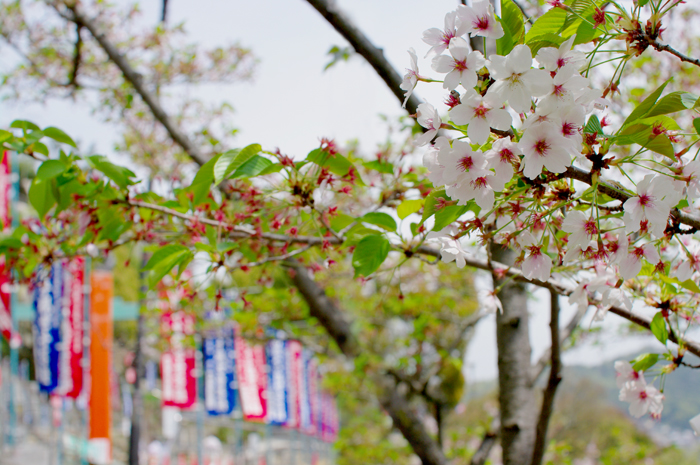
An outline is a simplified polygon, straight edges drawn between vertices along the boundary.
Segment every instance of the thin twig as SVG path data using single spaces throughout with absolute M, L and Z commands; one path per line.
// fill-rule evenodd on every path
M 657 39 L 653 39 L 648 42 L 658 51 L 665 51 L 679 58 L 681 61 L 689 63 L 694 65 L 700 67 L 700 59 L 693 58 L 685 55 L 678 51 L 668 45 L 662 44 Z
M 497 441 L 499 437 L 501 428 L 500 427 L 500 423 L 498 417 L 496 417 L 485 434 L 477 450 L 471 458 L 470 465 L 484 465 Z
M 76 88 L 80 87 L 77 82 L 77 78 L 81 61 L 81 57 L 82 39 L 81 35 L 82 25 L 76 22 L 76 40 L 74 48 L 73 67 L 69 79 L 68 86 L 73 86 Z
M 542 405 L 536 431 L 536 437 L 531 465 L 541 465 L 546 448 L 546 439 L 549 422 L 553 411 L 555 395 L 558 387 L 561 381 L 560 337 L 559 332 L 559 315 L 560 311 L 559 300 L 559 295 L 554 292 L 550 292 L 551 302 L 551 307 L 550 330 L 552 342 L 551 351 L 551 364 L 549 379 L 546 387 L 544 391 Z

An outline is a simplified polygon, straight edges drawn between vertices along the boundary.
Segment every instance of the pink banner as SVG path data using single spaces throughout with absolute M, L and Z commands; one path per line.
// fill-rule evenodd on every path
M 307 381 L 311 422 L 304 432 L 310 435 L 314 435 L 317 434 L 320 421 L 320 394 L 319 389 L 320 387 L 318 371 L 318 362 L 313 358 L 309 358 L 307 368 Z
M 300 400 L 301 376 L 303 371 L 302 362 L 302 347 L 299 341 L 289 340 L 286 345 L 287 367 L 286 373 L 288 378 L 287 382 L 288 394 L 288 409 L 289 413 L 288 420 L 284 425 L 290 428 L 299 428 L 300 424 Z
M 63 345 L 59 360 L 59 373 L 60 379 L 59 392 L 68 397 L 77 398 L 81 391 L 83 383 L 83 370 L 81 364 L 83 354 L 84 291 L 84 258 L 76 257 L 63 267 L 64 276 L 63 281 L 62 309 L 63 317 L 61 330 Z
M 266 362 L 264 349 L 264 345 L 252 345 L 242 338 L 237 336 L 235 339 L 236 365 L 240 398 L 243 415 L 246 421 L 254 421 L 265 422 L 267 411 L 266 393 L 267 385 Z
M 320 437 L 325 442 L 336 442 L 339 429 L 339 420 L 336 401 L 334 397 L 328 393 L 324 392 L 321 395 L 322 418 L 321 423 L 321 432 Z
M 11 281 L 10 270 L 5 267 L 5 258 L 3 255 L 0 259 L 0 333 L 9 341 L 18 346 L 19 340 L 12 342 L 11 296 Z M 0 223 L 3 234 L 11 225 L 10 204 L 10 199 L 12 184 L 11 176 L 10 157 L 10 153 L 4 150 L 0 170 Z M 16 334 L 16 338 L 20 337 Z
M 181 311 L 164 313 L 161 318 L 161 327 L 170 344 L 170 349 L 164 352 L 161 357 L 162 393 L 162 405 L 185 409 L 190 408 L 195 404 L 197 393 L 195 371 L 195 350 L 191 339 L 194 332 L 194 317 Z

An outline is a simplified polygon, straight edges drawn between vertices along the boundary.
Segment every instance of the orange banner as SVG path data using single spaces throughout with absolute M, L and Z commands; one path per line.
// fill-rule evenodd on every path
M 112 368 L 113 325 L 112 314 L 113 280 L 112 273 L 108 271 L 94 270 L 91 276 L 90 341 L 90 417 L 90 442 L 93 448 L 100 450 L 99 457 L 94 457 L 93 462 L 98 464 L 111 462 L 111 435 L 110 372 Z

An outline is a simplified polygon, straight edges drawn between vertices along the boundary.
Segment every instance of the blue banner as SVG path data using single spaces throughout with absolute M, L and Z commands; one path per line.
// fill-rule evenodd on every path
M 267 364 L 269 368 L 268 373 L 268 409 L 267 414 L 268 422 L 273 425 L 282 425 L 286 424 L 289 418 L 287 381 L 286 364 L 286 341 L 279 339 L 272 339 L 267 343 L 266 350 L 266 354 Z
M 216 336 L 204 339 L 202 347 L 203 351 L 205 387 L 204 392 L 205 406 L 209 415 L 214 416 L 231 414 L 235 410 L 237 395 L 237 388 L 235 376 L 235 353 L 233 328 L 228 327 L 217 332 Z
M 52 393 L 59 385 L 59 351 L 61 340 L 63 279 L 62 265 L 56 261 L 51 268 L 48 277 L 42 282 L 35 283 L 33 302 L 35 312 L 34 333 L 35 376 L 41 392 Z

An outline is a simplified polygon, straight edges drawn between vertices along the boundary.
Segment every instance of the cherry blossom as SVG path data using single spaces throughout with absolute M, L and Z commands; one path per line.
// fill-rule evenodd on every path
M 454 140 L 451 149 L 448 147 L 441 148 L 438 157 L 438 162 L 445 167 L 444 175 L 443 177 L 446 185 L 451 185 L 461 180 L 461 182 L 471 180 L 469 173 L 473 170 L 485 168 L 487 163 L 485 156 L 482 151 L 474 151 L 468 141 Z
M 522 268 L 523 275 L 526 279 L 531 280 L 536 279 L 542 281 L 548 280 L 551 275 L 552 262 L 549 256 L 542 251 L 542 245 L 537 245 L 533 236 L 527 230 L 519 235 L 518 241 L 521 247 L 529 252 L 522 264 Z
M 700 272 L 700 251 L 697 243 L 692 242 L 686 246 L 687 255 L 683 256 L 675 271 L 675 276 L 681 281 L 692 279 L 694 272 Z
M 655 416 L 659 416 L 663 409 L 663 402 L 664 396 L 656 387 L 639 382 L 637 383 L 627 383 L 621 390 L 619 397 L 620 401 L 630 402 L 629 412 L 633 417 L 639 418 L 648 412 Z
M 446 14 L 444 22 L 444 30 L 440 30 L 439 28 L 431 28 L 423 32 L 423 41 L 431 47 L 426 55 L 426 57 L 433 53 L 438 55 L 445 51 L 453 38 L 464 34 L 464 32 L 458 32 L 456 27 L 457 15 L 457 11 L 453 11 Z
M 497 191 L 502 191 L 506 184 L 512 179 L 514 172 L 514 164 L 519 162 L 518 154 L 522 154 L 519 145 L 507 138 L 502 138 L 497 140 L 492 144 L 492 148 L 486 153 L 487 160 L 490 168 L 494 169 L 494 181 L 498 183 L 498 186 L 493 188 Z
M 687 195 L 689 199 L 696 199 L 700 198 L 700 160 L 693 160 L 683 167 L 683 174 L 686 178 L 687 186 Z
M 624 214 L 623 219 L 627 232 L 635 232 L 640 230 L 644 224 L 644 229 L 648 229 L 655 237 L 659 238 L 663 236 L 671 209 L 678 201 L 676 191 L 666 177 L 649 174 L 637 184 L 637 195 L 626 200 L 624 204 Z
M 689 422 L 696 436 L 700 436 L 700 414 L 691 419 Z
M 493 39 L 498 39 L 504 36 L 504 32 L 500 23 L 496 20 L 494 10 L 489 0 L 476 0 L 471 7 L 466 5 L 459 5 L 457 13 L 461 21 L 458 31 L 460 35 L 469 33 L 473 36 L 481 36 Z
M 494 186 L 501 185 L 494 179 L 494 174 L 491 170 L 480 168 L 471 169 L 468 176 L 464 181 L 453 186 L 448 186 L 446 193 L 452 198 L 458 200 L 458 205 L 464 205 L 468 201 L 474 199 L 478 206 L 484 210 L 490 210 L 493 206 L 495 197 Z
M 629 383 L 641 383 L 646 384 L 644 379 L 643 372 L 638 372 L 633 369 L 632 364 L 626 361 L 619 360 L 614 363 L 614 367 L 617 373 L 616 383 L 619 390 Z
M 441 255 L 443 263 L 449 263 L 453 261 L 455 262 L 457 267 L 461 269 L 465 267 L 466 263 L 465 259 L 468 255 L 466 251 L 464 251 L 459 241 L 454 239 L 442 239 Z
M 596 219 L 581 212 L 576 210 L 571 210 L 564 220 L 561 227 L 563 231 L 570 233 L 568 243 L 570 247 L 583 246 L 588 244 L 592 240 L 597 239 L 599 231 Z
M 408 100 L 412 94 L 414 90 L 418 80 L 419 73 L 419 69 L 417 63 L 417 57 L 414 49 L 410 47 L 408 51 L 411 61 L 411 67 L 407 71 L 400 86 L 402 90 L 406 91 L 403 106 L 405 108 Z
M 427 150 L 423 157 L 423 165 L 429 170 L 428 179 L 435 185 L 441 185 L 445 184 L 444 179 L 444 174 L 445 166 L 438 161 L 439 152 L 443 149 L 450 150 L 449 142 L 447 138 L 443 136 L 441 136 L 436 139 L 434 144 Z
M 453 108 L 450 112 L 450 116 L 453 122 L 459 125 L 463 125 L 468 124 L 468 135 L 470 139 L 476 143 L 481 144 L 485 143 L 488 139 L 492 128 L 499 130 L 506 130 L 510 128 L 512 121 L 510 114 L 504 109 L 498 108 L 504 103 L 492 92 L 488 92 L 483 97 L 470 88 L 461 99 L 462 103 Z
M 659 260 L 659 254 L 651 243 L 647 243 L 640 246 L 631 247 L 625 257 L 620 260 L 619 265 L 619 274 L 625 279 L 631 279 L 637 276 L 641 270 L 642 266 L 642 258 L 646 258 L 649 263 L 656 264 Z
M 462 37 L 455 37 L 450 42 L 448 50 L 451 56 L 444 55 L 440 55 L 433 58 L 432 65 L 433 70 L 440 73 L 447 73 L 444 79 L 443 87 L 449 90 L 455 89 L 459 84 L 468 89 L 472 88 L 477 85 L 478 80 L 476 72 L 485 66 L 486 61 L 480 51 L 471 51 L 468 43 Z
M 524 168 L 523 172 L 526 177 L 533 179 L 539 175 L 545 166 L 550 172 L 557 173 L 565 172 L 567 167 L 571 165 L 571 157 L 566 148 L 569 143 L 560 133 L 558 127 L 548 121 L 534 125 L 526 130 L 520 142 L 520 146 L 524 155 Z
M 491 77 L 496 80 L 489 90 L 493 92 L 503 101 L 508 101 L 511 107 L 519 113 L 523 113 L 531 109 L 531 97 L 542 97 L 551 91 L 552 79 L 547 71 L 539 69 L 532 69 L 532 55 L 530 49 L 527 45 L 522 44 L 516 46 L 508 56 L 491 55 L 487 67 L 491 73 Z
M 421 103 L 417 109 L 417 120 L 420 125 L 429 130 L 416 138 L 414 142 L 416 146 L 423 146 L 429 143 L 437 134 L 442 122 L 437 110 L 429 103 Z
M 548 47 L 540 49 L 536 57 L 537 62 L 548 71 L 554 72 L 567 65 L 571 65 L 578 69 L 586 62 L 586 58 L 585 53 L 572 50 L 572 46 L 576 38 L 575 34 L 562 44 L 558 49 L 553 47 Z
M 551 105 L 558 108 L 570 106 L 589 84 L 589 80 L 579 74 L 574 64 L 569 64 L 560 69 L 551 81 L 549 81 L 550 88 L 546 96 L 540 101 L 539 105 Z
M 557 113 L 560 119 L 559 126 L 561 130 L 561 134 L 569 143 L 567 147 L 570 154 L 577 158 L 584 158 L 581 151 L 582 147 L 582 138 L 581 129 L 585 122 L 585 110 L 582 106 L 574 104 L 559 110 Z

